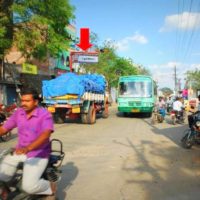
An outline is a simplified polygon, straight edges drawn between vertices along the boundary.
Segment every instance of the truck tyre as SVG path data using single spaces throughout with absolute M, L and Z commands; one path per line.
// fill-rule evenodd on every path
M 54 113 L 53 115 L 53 119 L 56 124 L 60 124 L 64 123 L 64 119 L 60 116 L 59 115 L 58 113 Z
M 53 118 L 55 123 L 60 124 L 64 123 L 65 121 L 66 115 L 66 111 L 68 110 L 61 108 L 57 108 L 55 113 L 53 113 Z
M 88 123 L 87 118 L 87 114 L 81 114 L 81 120 L 83 124 L 87 124 Z
M 87 116 L 87 120 L 88 124 L 94 124 L 96 121 L 96 111 L 93 105 L 91 105 L 88 111 Z
M 102 113 L 102 118 L 108 118 L 109 114 L 108 109 L 108 104 L 106 104 L 104 109 Z

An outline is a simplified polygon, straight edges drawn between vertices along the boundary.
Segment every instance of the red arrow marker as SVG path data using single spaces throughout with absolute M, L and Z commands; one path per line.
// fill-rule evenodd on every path
M 86 50 L 92 46 L 94 45 L 90 44 L 89 39 L 90 39 L 89 36 L 90 36 L 89 32 L 89 28 L 81 28 L 80 31 L 80 43 L 75 45 L 79 46 L 82 50 Z

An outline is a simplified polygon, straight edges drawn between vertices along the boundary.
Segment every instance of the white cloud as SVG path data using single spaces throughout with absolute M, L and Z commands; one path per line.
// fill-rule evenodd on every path
M 137 32 L 134 35 L 126 37 L 116 42 L 115 45 L 118 51 L 126 51 L 130 48 L 130 44 L 133 43 L 145 44 L 148 43 L 148 39 L 143 35 L 142 35 Z
M 179 63 L 172 61 L 169 62 L 164 64 L 159 65 L 155 64 L 154 65 L 150 65 L 149 68 L 152 73 L 154 80 L 156 80 L 158 82 L 159 88 L 166 87 L 170 87 L 168 88 L 174 89 L 174 66 L 176 66 L 177 78 L 180 79 L 181 79 L 182 86 L 183 88 L 184 82 L 185 74 L 188 70 L 192 70 L 199 69 L 200 71 L 200 64 L 185 64 Z
M 158 65 L 156 64 L 150 65 L 150 70 L 158 70 L 167 71 L 171 70 L 176 66 L 178 68 L 179 68 L 183 65 L 182 64 L 178 62 L 170 61 L 170 62 L 163 64 Z
M 181 14 L 171 15 L 166 17 L 165 20 L 163 27 L 161 27 L 160 32 L 162 32 L 171 31 L 176 29 L 185 30 L 190 30 L 200 28 L 200 13 L 184 12 Z

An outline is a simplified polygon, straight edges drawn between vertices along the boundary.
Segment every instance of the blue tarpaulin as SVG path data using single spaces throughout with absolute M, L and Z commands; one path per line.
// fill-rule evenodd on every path
M 75 94 L 81 96 L 86 92 L 100 93 L 100 94 L 104 93 L 106 85 L 106 83 L 105 79 L 102 75 L 94 74 L 79 75 L 69 72 L 71 73 L 66 73 L 61 75 L 54 79 L 50 80 L 46 80 L 42 82 L 42 89 L 43 95 L 45 98 L 52 97 L 60 96 L 68 94 Z

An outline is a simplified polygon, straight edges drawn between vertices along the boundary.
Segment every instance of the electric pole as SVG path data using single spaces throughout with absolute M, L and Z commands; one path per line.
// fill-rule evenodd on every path
M 174 71 L 174 81 L 175 87 L 174 92 L 175 90 L 175 97 L 177 94 L 177 75 L 176 70 L 176 66 L 175 64 Z

